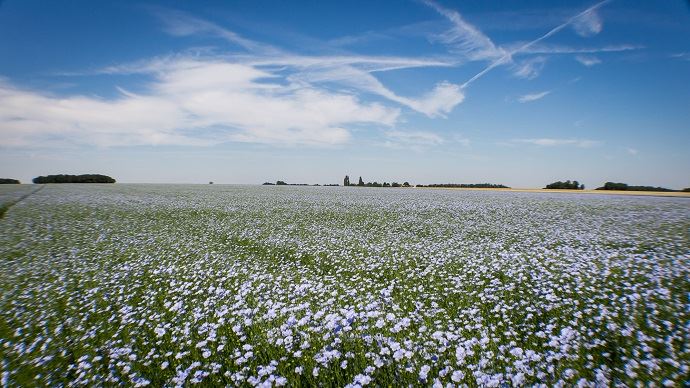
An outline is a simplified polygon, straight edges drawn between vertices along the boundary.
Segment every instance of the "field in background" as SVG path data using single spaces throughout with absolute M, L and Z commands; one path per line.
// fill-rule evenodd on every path
M 519 188 L 508 188 L 504 189 L 490 188 L 448 188 L 423 188 L 426 189 L 461 190 L 472 191 L 494 191 L 517 192 L 544 193 L 559 193 L 582 194 L 620 195 L 637 196 L 679 197 L 690 198 L 690 192 L 674 192 L 652 191 L 633 191 L 611 190 L 577 190 L 555 189 L 541 189 Z
M 111 185 L 50 185 L 12 206 L 0 223 L 0 385 L 173 385 L 204 384 L 309 386 L 314 384 L 399 386 L 413 384 L 521 385 L 535 383 L 595 386 L 643 381 L 682 387 L 690 373 L 690 202 L 685 198 L 671 198 L 466 190 L 115 184 Z M 1 188 L 0 204 L 23 194 Z

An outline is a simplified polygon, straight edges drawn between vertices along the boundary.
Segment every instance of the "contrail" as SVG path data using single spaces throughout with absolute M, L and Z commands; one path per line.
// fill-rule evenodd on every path
M 540 37 L 521 46 L 514 50 L 508 52 L 471 78 L 460 86 L 463 89 L 470 85 L 471 83 L 480 78 L 494 68 L 504 63 L 508 60 L 512 58 L 512 56 L 527 49 L 537 43 L 555 34 L 574 22 L 578 18 L 586 14 L 599 8 L 612 0 L 604 0 L 592 6 L 572 17 L 562 24 L 555 27 Z

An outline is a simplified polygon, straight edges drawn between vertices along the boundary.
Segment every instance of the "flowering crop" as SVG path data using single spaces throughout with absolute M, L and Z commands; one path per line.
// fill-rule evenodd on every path
M 560 386 L 634 385 L 640 381 L 672 386 L 687 384 L 690 371 L 690 203 L 686 198 L 617 197 L 592 195 L 363 188 L 134 185 L 50 185 L 13 206 L 0 223 L 0 385 L 123 385 L 140 386 L 225 385 L 298 386 L 321 385 L 378 386 L 424 385 L 513 386 L 541 384 Z

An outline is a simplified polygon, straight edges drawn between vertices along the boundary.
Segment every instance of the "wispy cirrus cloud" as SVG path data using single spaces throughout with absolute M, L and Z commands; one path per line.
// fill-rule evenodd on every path
M 601 32 L 603 28 L 603 19 L 598 15 L 598 10 L 605 2 L 598 7 L 589 9 L 582 13 L 572 21 L 572 26 L 577 34 L 583 37 L 589 37 L 597 34 Z
M 539 44 L 546 39 L 556 34 L 567 27 L 574 24 L 581 23 L 583 18 L 586 19 L 591 18 L 592 13 L 611 0 L 605 0 L 596 4 L 573 16 L 563 23 L 553 28 L 539 37 L 533 40 L 506 51 L 503 55 L 496 59 L 481 71 L 476 74 L 464 83 L 462 84 L 463 89 L 498 66 L 511 63 L 514 56 L 525 52 L 535 45 Z
M 315 87 L 314 84 L 331 83 L 342 85 L 377 95 L 431 117 L 442 117 L 464 100 L 464 95 L 460 89 L 446 81 L 438 83 L 433 89 L 416 97 L 400 96 L 380 82 L 372 73 L 418 67 L 435 67 L 454 66 L 454 62 L 441 59 L 365 56 L 361 55 L 337 55 L 309 56 L 293 54 L 272 46 L 255 42 L 245 38 L 239 34 L 216 24 L 175 11 L 162 10 L 157 14 L 165 23 L 169 32 L 175 35 L 211 34 L 243 47 L 250 53 L 243 57 L 237 57 L 232 59 L 253 66 L 289 67 L 292 72 L 288 77 L 290 81 Z
M 671 58 L 674 58 L 683 60 L 690 61 L 690 52 L 683 52 L 679 53 L 676 53 L 671 55 Z
M 424 152 L 432 148 L 451 143 L 460 144 L 464 146 L 468 146 L 470 141 L 459 134 L 455 134 L 451 136 L 443 136 L 435 132 L 423 130 L 388 130 L 383 133 L 385 139 L 382 145 L 388 148 L 410 150 L 416 152 Z
M 466 21 L 459 12 L 444 7 L 432 0 L 424 0 L 423 3 L 433 9 L 452 23 L 452 28 L 439 36 L 440 40 L 450 46 L 452 51 L 465 57 L 470 60 L 495 60 L 504 56 L 508 53 L 505 50 L 498 46 L 486 35 L 475 26 Z
M 283 53 L 284 52 L 274 46 L 260 43 L 242 36 L 241 35 L 210 21 L 192 16 L 183 12 L 164 8 L 154 7 L 153 14 L 157 16 L 164 26 L 164 30 L 168 33 L 174 36 L 188 36 L 204 34 L 221 38 L 229 42 L 237 45 L 253 53 L 261 53 L 269 55 L 274 55 Z
M 545 91 L 541 92 L 523 95 L 518 98 L 518 102 L 523 103 L 531 102 L 539 100 L 551 93 L 551 91 Z
M 519 78 L 526 79 L 533 79 L 539 76 L 545 65 L 548 59 L 544 56 L 538 56 L 524 60 L 523 60 L 516 64 L 514 67 L 513 75 Z
M 609 53 L 621 52 L 642 49 L 646 46 L 625 44 L 619 45 L 610 45 L 599 47 L 574 47 L 555 44 L 549 44 L 541 42 L 521 51 L 525 54 L 586 54 Z
M 390 130 L 385 132 L 385 136 L 389 139 L 393 141 L 410 145 L 427 146 L 439 145 L 445 143 L 445 139 L 436 133 L 425 131 L 412 131 Z
M 574 58 L 578 61 L 578 62 L 587 67 L 591 67 L 596 65 L 602 63 L 602 62 L 599 58 L 592 56 L 579 55 Z
M 531 138 L 529 139 L 514 139 L 511 143 L 516 143 L 529 144 L 537 146 L 546 147 L 567 146 L 571 146 L 583 148 L 588 148 L 598 146 L 604 144 L 601 141 L 585 139 L 570 139 L 548 138 Z

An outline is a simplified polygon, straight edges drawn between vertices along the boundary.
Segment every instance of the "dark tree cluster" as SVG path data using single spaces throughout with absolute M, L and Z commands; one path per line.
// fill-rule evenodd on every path
M 690 188 L 685 188 L 680 191 L 684 192 L 690 192 Z
M 289 186 L 321 186 L 320 184 L 310 184 L 312 185 L 305 183 L 288 183 L 284 181 L 280 180 L 275 183 L 267 182 L 265 182 L 261 185 L 266 185 L 275 186 L 275 185 L 282 186 L 284 185 Z M 323 186 L 341 186 L 338 184 L 325 184 Z
M 0 184 L 20 184 L 20 181 L 15 179 L 4 178 L 0 178 Z
M 500 184 L 481 183 L 473 184 L 463 184 L 447 183 L 445 184 L 437 184 L 421 185 L 417 185 L 417 187 L 443 188 L 489 188 L 493 189 L 502 188 L 510 188 L 510 187 Z
M 365 183 L 360 175 L 357 185 L 351 184 L 349 180 L 349 176 L 346 175 L 344 179 L 344 186 L 348 186 L 371 187 L 411 187 L 408 181 L 401 184 L 397 182 L 388 183 L 388 182 L 379 183 L 375 181 L 376 182 L 369 182 Z
M 666 188 L 649 186 L 630 186 L 624 183 L 606 182 L 603 186 L 596 189 L 597 190 L 609 190 L 632 191 L 649 191 L 668 192 L 672 192 L 676 190 Z
M 58 174 L 60 175 L 54 175 L 40 176 L 33 179 L 33 183 L 39 184 L 54 183 L 115 183 L 116 180 L 106 175 L 94 174 L 72 175 Z
M 564 182 L 559 181 L 546 185 L 545 189 L 561 189 L 580 190 L 584 190 L 585 187 L 584 184 L 580 185 L 578 181 L 572 181 L 568 180 Z
M 284 181 L 280 180 L 279 180 L 275 183 L 265 182 L 261 185 L 276 185 L 281 186 L 285 185 L 290 186 L 309 186 L 309 184 L 303 183 L 288 183 Z M 311 186 L 320 186 L 317 184 L 313 185 Z

